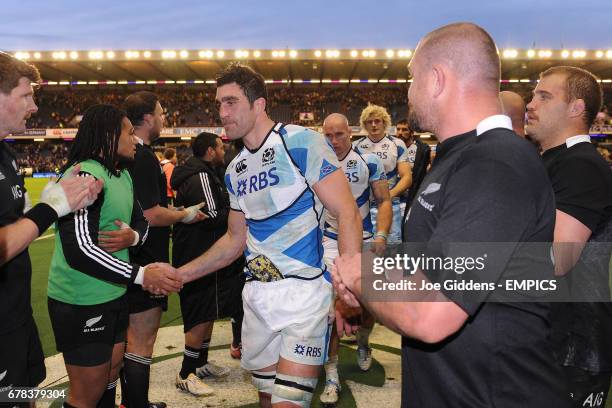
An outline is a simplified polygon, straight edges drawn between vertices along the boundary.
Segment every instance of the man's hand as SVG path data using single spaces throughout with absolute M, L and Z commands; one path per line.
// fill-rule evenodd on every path
M 166 295 L 172 292 L 177 292 L 181 290 L 183 284 L 181 275 L 175 268 L 168 264 L 164 263 L 154 263 L 146 266 L 144 272 L 144 276 L 142 288 L 154 294 L 161 294 Z
M 204 213 L 199 210 L 204 207 L 206 203 L 202 202 L 201 203 L 188 207 L 182 210 L 185 214 L 181 222 L 186 224 L 190 224 L 201 221 L 208 218 Z
M 66 214 L 81 209 L 90 205 L 95 201 L 98 195 L 102 190 L 104 184 L 104 180 L 96 180 L 93 176 L 77 177 L 77 176 L 80 171 L 80 165 L 76 165 L 71 172 L 65 175 L 58 184 L 61 186 L 66 198 L 67 198 L 69 210 Z
M 339 298 L 350 307 L 359 307 L 360 304 L 355 294 L 360 291 L 361 271 L 361 254 L 357 254 L 352 256 L 348 256 L 342 255 L 335 258 L 332 268 L 333 284 Z
M 127 224 L 118 219 L 113 222 L 121 229 L 112 231 L 99 231 L 99 235 L 98 240 L 99 246 L 108 252 L 111 253 L 133 246 L 138 237 L 136 232 Z
M 350 307 L 340 299 L 337 299 L 335 305 L 335 311 L 336 327 L 339 337 L 356 333 L 361 323 L 360 319 L 362 311 L 361 307 Z
M 387 244 L 387 240 L 384 237 L 376 236 L 372 242 L 371 249 L 370 247 L 371 252 L 375 253 L 378 257 L 382 257 L 384 255 L 386 248 Z

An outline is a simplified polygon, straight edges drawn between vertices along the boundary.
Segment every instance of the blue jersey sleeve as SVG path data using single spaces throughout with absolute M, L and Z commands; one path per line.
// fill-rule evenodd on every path
M 334 152 L 323 135 L 308 129 L 301 128 L 293 133 L 289 130 L 283 129 L 287 132 L 285 136 L 286 144 L 289 154 L 300 170 L 310 185 L 314 185 L 340 167 L 340 165 Z
M 386 174 L 384 170 L 384 166 L 382 161 L 377 155 L 373 154 L 364 154 L 363 156 L 367 164 L 369 172 L 369 182 L 371 183 L 377 181 L 383 180 L 387 180 Z
M 391 140 L 393 140 L 397 147 L 398 153 L 397 162 L 407 162 L 409 161 L 408 150 L 405 144 L 401 139 L 395 137 Z
M 230 207 L 232 210 L 241 211 L 235 192 L 231 182 L 231 172 L 230 167 L 229 165 L 224 178 L 224 179 L 226 187 L 228 192 L 230 203 Z

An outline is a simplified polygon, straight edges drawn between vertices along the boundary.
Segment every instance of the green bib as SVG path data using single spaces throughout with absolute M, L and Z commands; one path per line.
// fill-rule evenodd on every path
M 48 297 L 65 303 L 77 305 L 91 305 L 103 303 L 116 299 L 126 293 L 126 285 L 108 282 L 94 277 L 70 267 L 66 259 L 65 252 L 82 251 L 77 241 L 86 242 L 85 234 L 76 227 L 75 213 L 62 219 L 62 223 L 71 223 L 62 227 L 66 234 L 73 233 L 78 234 L 77 240 L 72 248 L 63 248 L 60 227 L 56 222 L 55 247 L 50 268 L 48 286 Z M 94 160 L 88 160 L 81 163 L 81 171 L 89 173 L 95 177 L 104 181 L 103 193 L 97 199 L 103 201 L 100 209 L 98 230 L 116 230 L 120 228 L 113 223 L 118 219 L 130 225 L 133 203 L 133 187 L 132 180 L 127 170 L 122 170 L 119 177 L 111 176 L 101 164 Z M 129 263 L 129 253 L 127 248 L 111 254 L 117 258 Z M 88 220 L 96 209 L 91 206 L 85 209 L 88 213 Z M 105 251 L 98 247 L 97 251 Z

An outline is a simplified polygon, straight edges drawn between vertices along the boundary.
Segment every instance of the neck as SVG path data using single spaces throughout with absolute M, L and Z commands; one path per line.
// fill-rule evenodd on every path
M 502 114 L 501 104 L 498 97 L 485 94 L 471 94 L 467 95 L 462 95 L 457 98 L 450 98 L 451 103 L 439 110 L 444 119 L 439 122 L 437 128 L 434 132 L 439 141 L 442 142 L 451 137 L 465 133 L 476 129 L 478 123 L 490 116 L 495 115 Z
M 384 138 L 386 134 L 387 133 L 383 133 L 381 136 L 375 137 L 371 135 L 368 135 L 368 138 L 373 142 L 378 142 Z
M 149 145 L 151 144 L 149 132 L 144 129 L 140 128 L 135 128 L 134 134 L 141 139 L 142 139 L 144 144 Z
M 242 139 L 246 147 L 251 150 L 257 149 L 262 143 L 265 138 L 273 126 L 275 122 L 270 119 L 267 115 L 263 115 L 257 118 L 254 126 Z
M 338 160 L 341 160 L 345 158 L 348 153 L 351 149 L 351 145 L 350 145 L 341 151 L 337 153 L 337 156 Z
M 525 133 L 524 126 L 520 126 L 518 127 L 514 127 L 513 129 L 515 133 L 524 138 L 525 137 Z
M 582 135 L 586 135 L 589 133 L 588 130 L 578 126 L 568 126 L 554 133 L 554 135 L 549 138 L 545 138 L 544 140 L 540 141 L 540 145 L 543 151 L 559 146 L 565 143 L 567 139 L 573 136 Z

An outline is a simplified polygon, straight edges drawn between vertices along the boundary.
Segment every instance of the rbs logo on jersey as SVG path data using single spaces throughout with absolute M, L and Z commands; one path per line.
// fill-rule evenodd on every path
M 248 194 L 262 190 L 270 186 L 274 186 L 279 184 L 280 179 L 276 173 L 277 167 L 273 167 L 268 170 L 260 172 L 257 174 L 252 175 L 247 179 L 238 180 L 237 192 L 237 196 L 240 197 L 244 196 Z

